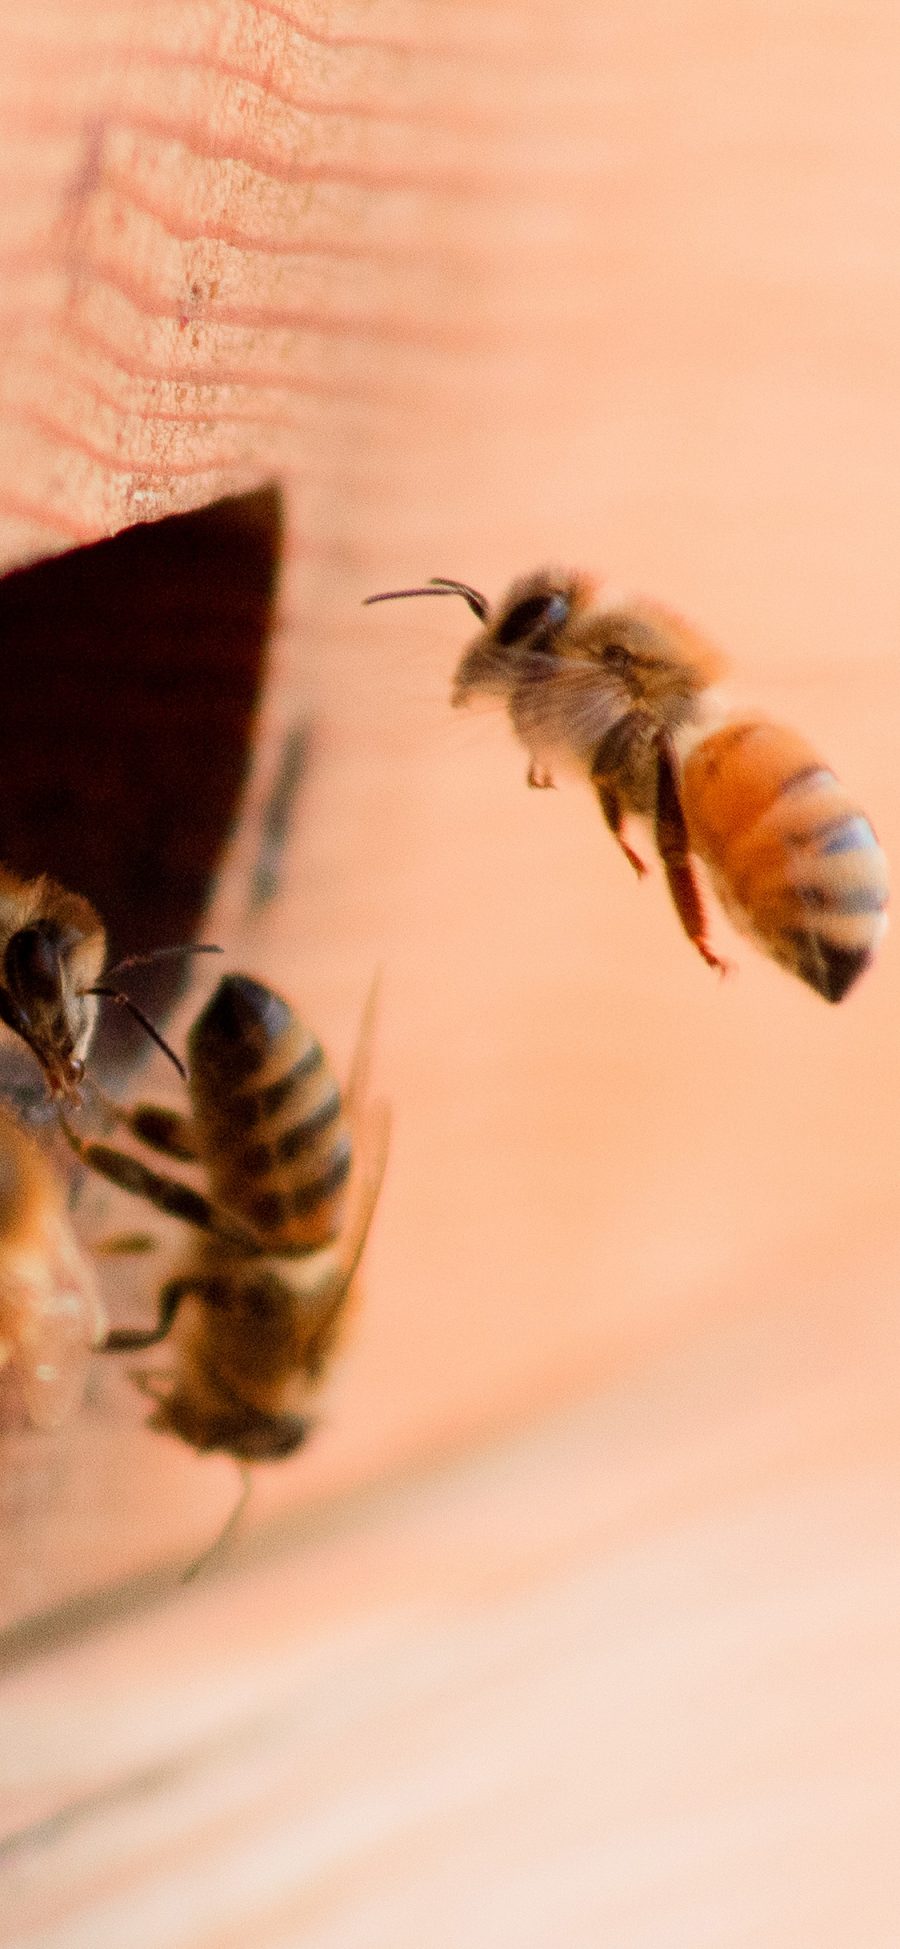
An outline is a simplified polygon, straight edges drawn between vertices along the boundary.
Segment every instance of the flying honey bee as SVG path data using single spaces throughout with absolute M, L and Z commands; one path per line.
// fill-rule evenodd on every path
M 5 1106 L 0 1106 L 0 1368 L 11 1366 L 17 1377 L 28 1416 L 34 1425 L 44 1428 L 56 1426 L 78 1405 L 92 1348 L 104 1340 L 107 1322 L 94 1275 L 75 1238 L 68 1216 L 66 1187 L 45 1151 Z
M 71 893 L 45 874 L 27 881 L 0 865 L 0 1021 L 15 1032 L 35 1055 L 54 1098 L 77 1102 L 96 1022 L 99 1000 L 105 996 L 126 1008 L 183 1073 L 182 1065 L 140 1008 L 118 988 L 108 984 L 125 969 L 176 954 L 218 952 L 209 946 L 165 948 L 121 960 L 101 981 L 106 953 L 106 931 L 93 905 L 85 897 Z
M 483 626 L 454 673 L 453 703 L 464 706 L 478 696 L 501 700 L 530 758 L 529 785 L 550 787 L 558 770 L 570 770 L 592 782 L 606 823 L 634 870 L 642 876 L 646 864 L 625 839 L 625 820 L 632 815 L 649 822 L 679 918 L 690 941 L 714 969 L 726 966 L 711 947 L 695 860 L 702 860 L 714 890 L 735 926 L 773 959 L 832 1002 L 840 1001 L 872 959 L 886 927 L 887 863 L 867 817 L 806 738 L 763 718 L 729 710 L 717 687 L 728 666 L 719 650 L 676 613 L 651 600 L 598 597 L 596 583 L 581 573 L 545 569 L 514 583 L 493 610 L 480 592 L 449 578 L 434 578 L 428 586 L 369 597 L 368 602 L 423 595 L 461 595 Z
M 147 1329 L 115 1329 L 105 1338 L 105 1351 L 139 1351 L 174 1337 L 175 1359 L 171 1375 L 145 1377 L 156 1404 L 150 1423 L 202 1451 L 225 1451 L 242 1464 L 288 1457 L 312 1432 L 307 1399 L 326 1371 L 378 1197 L 386 1153 L 386 1125 L 381 1123 L 366 1166 L 357 1165 L 350 1136 L 361 1092 L 373 1005 L 368 1006 L 348 1089 L 343 1099 L 318 1044 L 283 997 L 246 975 L 225 976 L 189 1032 L 187 1069 L 190 1115 L 148 1104 L 118 1114 L 130 1135 L 157 1151 L 202 1168 L 206 1190 L 151 1169 L 142 1159 L 111 1146 L 83 1139 L 63 1120 L 63 1128 L 78 1157 L 107 1179 L 189 1225 L 195 1232 L 185 1262 L 160 1290 L 156 1323 Z

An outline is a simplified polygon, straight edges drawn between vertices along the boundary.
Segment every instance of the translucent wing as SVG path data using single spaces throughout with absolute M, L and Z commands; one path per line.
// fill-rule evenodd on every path
M 383 1181 L 389 1145 L 390 1121 L 388 1106 L 380 1100 L 372 1105 L 358 1130 L 348 1196 L 348 1218 L 339 1241 L 321 1253 L 319 1265 L 312 1273 L 303 1302 L 308 1316 L 317 1314 L 315 1329 L 307 1340 L 304 1363 L 308 1374 L 319 1378 L 332 1352 L 340 1329 L 346 1321 L 353 1284 L 365 1247 Z

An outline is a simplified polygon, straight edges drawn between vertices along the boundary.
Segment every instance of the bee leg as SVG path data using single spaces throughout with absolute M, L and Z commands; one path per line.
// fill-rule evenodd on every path
M 94 1255 L 104 1257 L 132 1255 L 147 1253 L 156 1249 L 158 1242 L 151 1234 L 135 1232 L 133 1233 L 118 1233 L 93 1242 L 91 1248 Z
M 729 966 L 709 948 L 706 938 L 706 922 L 699 886 L 691 859 L 687 831 L 678 786 L 675 755 L 668 735 L 662 732 L 657 739 L 657 799 L 655 833 L 656 842 L 677 912 L 687 935 L 708 965 L 725 973 Z
M 128 1377 L 136 1388 L 159 1406 L 165 1405 L 171 1388 L 172 1376 L 168 1370 L 158 1369 L 132 1368 L 129 1372 Z
M 114 1329 L 109 1332 L 99 1348 L 101 1352 L 139 1351 L 160 1343 L 166 1338 L 172 1326 L 181 1300 L 189 1294 L 201 1291 L 203 1282 L 187 1276 L 168 1280 L 160 1291 L 157 1324 L 150 1329 Z
M 252 1487 L 252 1476 L 247 1463 L 238 1463 L 240 1482 L 239 1494 L 224 1524 L 213 1541 L 182 1573 L 182 1582 L 186 1584 L 192 1581 L 209 1567 L 210 1563 L 227 1550 L 244 1513 Z
M 169 1157 L 182 1161 L 197 1161 L 199 1154 L 196 1130 L 191 1117 L 174 1110 L 149 1104 L 138 1104 L 130 1112 L 119 1111 L 119 1118 L 134 1136 L 151 1148 Z
M 648 871 L 646 864 L 632 849 L 626 842 L 623 836 L 622 829 L 624 815 L 620 799 L 614 787 L 595 778 L 595 787 L 602 812 L 611 833 L 638 877 L 643 877 Z
M 655 742 L 655 731 L 648 712 L 635 707 L 618 718 L 600 740 L 593 754 L 591 776 L 605 820 L 613 836 L 635 872 L 641 877 L 647 870 L 645 863 L 625 841 L 622 830 L 624 815 L 620 794 L 613 781 L 616 777 L 627 776 L 636 768 L 643 770 Z
M 259 1250 L 258 1236 L 230 1214 L 217 1208 L 210 1200 L 181 1181 L 150 1170 L 143 1162 L 113 1147 L 82 1139 L 72 1128 L 63 1115 L 59 1122 L 68 1143 L 80 1160 L 116 1186 L 144 1199 L 165 1214 L 176 1217 L 202 1231 L 208 1232 L 246 1250 Z
M 530 788 L 543 790 L 555 788 L 555 782 L 547 769 L 539 767 L 533 760 L 527 774 L 527 783 Z
M 191 1118 L 185 1114 L 167 1107 L 140 1102 L 131 1109 L 126 1109 L 105 1092 L 96 1091 L 106 1115 L 148 1146 L 167 1156 L 183 1161 L 196 1161 L 200 1155 L 195 1126 Z

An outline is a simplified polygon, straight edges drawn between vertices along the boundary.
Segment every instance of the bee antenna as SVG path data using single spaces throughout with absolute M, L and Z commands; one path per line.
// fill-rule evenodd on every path
M 480 622 L 487 623 L 489 616 L 489 604 L 486 597 L 468 585 L 448 578 L 432 577 L 428 586 L 379 593 L 365 598 L 363 607 L 377 602 L 411 597 L 456 594 L 462 596 Z
M 125 957 L 106 970 L 107 977 L 112 978 L 131 968 L 149 965 L 165 959 L 188 955 L 203 954 L 220 954 L 224 952 L 221 946 L 210 944 L 178 944 L 159 948 L 146 952 L 133 954 Z
M 436 590 L 459 594 L 469 605 L 480 621 L 487 622 L 490 608 L 487 598 L 469 585 L 453 579 L 441 577 L 431 577 L 430 583 Z
M 151 1039 L 175 1066 L 183 1081 L 187 1081 L 187 1072 L 185 1066 L 175 1052 L 136 1003 L 122 991 L 105 985 L 97 985 L 82 991 L 83 993 L 113 1000 L 118 1005 L 126 1009 L 140 1025 Z

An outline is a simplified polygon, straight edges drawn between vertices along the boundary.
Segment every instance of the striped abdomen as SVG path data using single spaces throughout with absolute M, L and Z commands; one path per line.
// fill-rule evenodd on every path
M 703 739 L 687 756 L 682 771 L 682 801 L 691 847 L 707 865 L 715 889 L 732 920 L 769 954 L 831 1001 L 839 1001 L 867 966 L 886 928 L 887 863 L 868 819 L 807 741 L 790 730 L 758 720 L 733 722 Z
M 213 1200 L 248 1220 L 273 1248 L 313 1249 L 330 1241 L 338 1234 L 351 1162 L 351 1148 L 339 1091 L 319 1046 L 284 999 L 248 976 L 226 976 L 191 1030 L 188 1044 L 190 1087 Z

